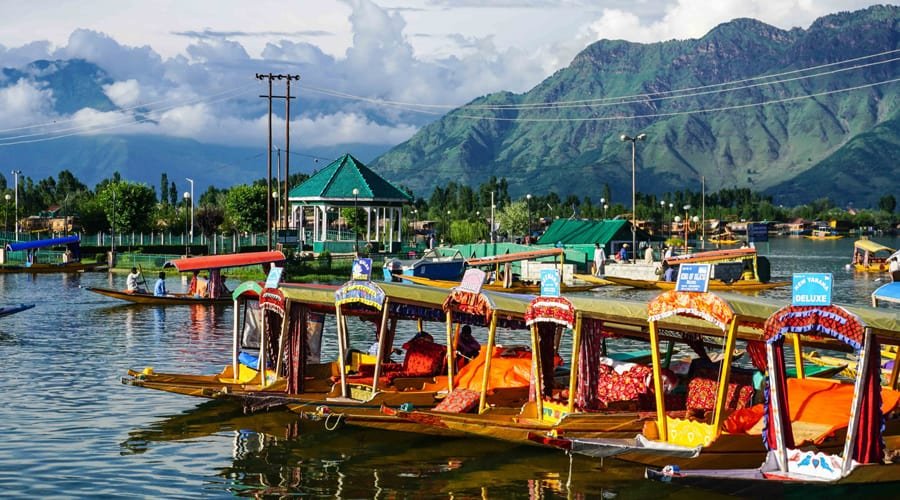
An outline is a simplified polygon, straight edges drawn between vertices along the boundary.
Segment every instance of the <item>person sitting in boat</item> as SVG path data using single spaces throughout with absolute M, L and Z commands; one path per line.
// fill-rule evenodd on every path
M 139 283 L 140 274 L 135 267 L 132 267 L 131 270 L 126 279 L 126 293 L 143 293 L 145 292 Z
M 676 281 L 677 275 L 675 266 L 672 266 L 665 262 L 663 264 L 663 277 L 664 281 L 671 282 Z
M 196 284 L 194 292 L 194 296 L 198 298 L 204 298 L 208 297 L 209 280 L 206 278 L 198 275 Z
M 481 345 L 473 336 L 471 328 L 469 325 L 464 325 L 461 329 L 459 338 L 457 344 L 457 353 L 467 360 L 470 360 L 479 354 Z
M 900 282 L 900 257 L 894 255 L 889 259 L 888 264 L 889 265 L 888 269 L 891 276 L 893 282 Z
M 167 292 L 165 278 L 165 272 L 160 271 L 158 275 L 158 279 L 155 284 L 154 289 L 154 296 L 166 296 Z
M 620 248 L 616 255 L 616 260 L 620 262 L 624 262 L 627 261 L 627 249 L 629 245 L 625 242 Z

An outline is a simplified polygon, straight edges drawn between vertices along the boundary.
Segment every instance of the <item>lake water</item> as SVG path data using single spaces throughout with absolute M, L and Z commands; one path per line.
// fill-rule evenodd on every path
M 569 461 L 563 453 L 478 439 L 441 439 L 344 427 L 332 432 L 288 413 L 277 412 L 248 416 L 231 404 L 201 400 L 122 385 L 119 380 L 128 368 L 154 367 L 156 371 L 215 373 L 230 359 L 231 307 L 145 307 L 128 305 L 78 289 L 80 285 L 124 287 L 124 275 L 92 274 L 76 275 L 0 275 L 0 304 L 37 303 L 34 309 L 0 319 L 0 423 L 0 479 L 4 496 L 39 497 L 152 497 L 305 496 L 355 498 L 451 497 L 456 498 L 544 498 L 563 497 L 644 498 L 701 494 L 641 480 L 643 467 L 576 456 L 569 474 Z M 836 302 L 866 305 L 879 275 L 857 275 L 844 269 L 851 256 L 852 239 L 820 242 L 782 238 L 757 247 L 772 260 L 773 276 L 788 276 L 793 272 L 833 272 Z M 608 288 L 598 294 L 639 298 L 651 297 L 651 292 Z M 789 301 L 787 289 L 765 294 Z M 170 277 L 169 290 L 177 290 L 184 284 Z M 898 239 L 880 239 L 890 247 L 900 246 Z M 335 349 L 332 343 L 326 343 L 325 356 Z

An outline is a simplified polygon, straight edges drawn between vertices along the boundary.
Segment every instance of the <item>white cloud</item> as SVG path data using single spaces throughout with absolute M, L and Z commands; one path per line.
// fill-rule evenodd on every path
M 53 98 L 50 90 L 37 87 L 34 83 L 27 80 L 22 79 L 13 85 L 0 89 L 0 129 L 6 129 L 44 123 L 52 116 L 52 104 Z M 16 131 L 11 131 L 2 135 L 7 136 L 17 133 Z M 22 134 L 32 133 L 34 131 L 22 130 Z
M 131 107 L 140 102 L 141 92 L 140 85 L 137 80 L 133 79 L 119 82 L 103 86 L 103 89 L 108 98 L 117 106 L 123 108 Z

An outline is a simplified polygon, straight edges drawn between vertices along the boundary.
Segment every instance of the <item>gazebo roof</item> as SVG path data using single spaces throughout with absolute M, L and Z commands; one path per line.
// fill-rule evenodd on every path
M 354 200 L 353 189 L 358 189 L 358 200 L 374 200 L 394 202 L 407 202 L 412 201 L 413 197 L 381 177 L 350 154 L 345 154 L 290 191 L 289 198 L 296 200 L 316 200 L 331 199 Z

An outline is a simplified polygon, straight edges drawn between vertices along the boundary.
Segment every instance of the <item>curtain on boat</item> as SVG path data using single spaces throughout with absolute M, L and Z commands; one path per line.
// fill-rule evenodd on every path
M 748 354 L 754 367 L 766 374 L 767 368 L 765 345 L 764 341 L 757 341 L 748 341 L 746 345 Z
M 880 354 L 880 345 L 876 336 L 870 334 L 868 341 L 872 343 L 870 350 L 871 354 L 866 361 L 864 376 L 862 398 L 859 417 L 859 424 L 853 457 L 857 462 L 865 464 L 883 462 L 884 446 L 882 431 L 884 424 L 881 406 L 882 406 Z
M 600 358 L 603 354 L 602 349 L 602 322 L 594 320 L 587 319 L 583 321 L 580 351 L 577 369 L 577 383 L 575 404 L 578 409 L 587 409 L 596 408 L 599 394 L 598 389 L 600 369 Z
M 784 336 L 781 335 L 769 342 L 773 349 L 775 367 L 768 367 L 778 373 L 778 404 L 781 409 L 779 422 L 774 422 L 773 405 L 771 399 L 771 389 L 767 379 L 765 387 L 765 408 L 763 430 L 763 439 L 767 450 L 778 449 L 775 434 L 775 426 L 778 425 L 782 429 L 785 448 L 795 448 L 790 418 L 790 410 L 788 405 L 786 375 L 784 356 Z

